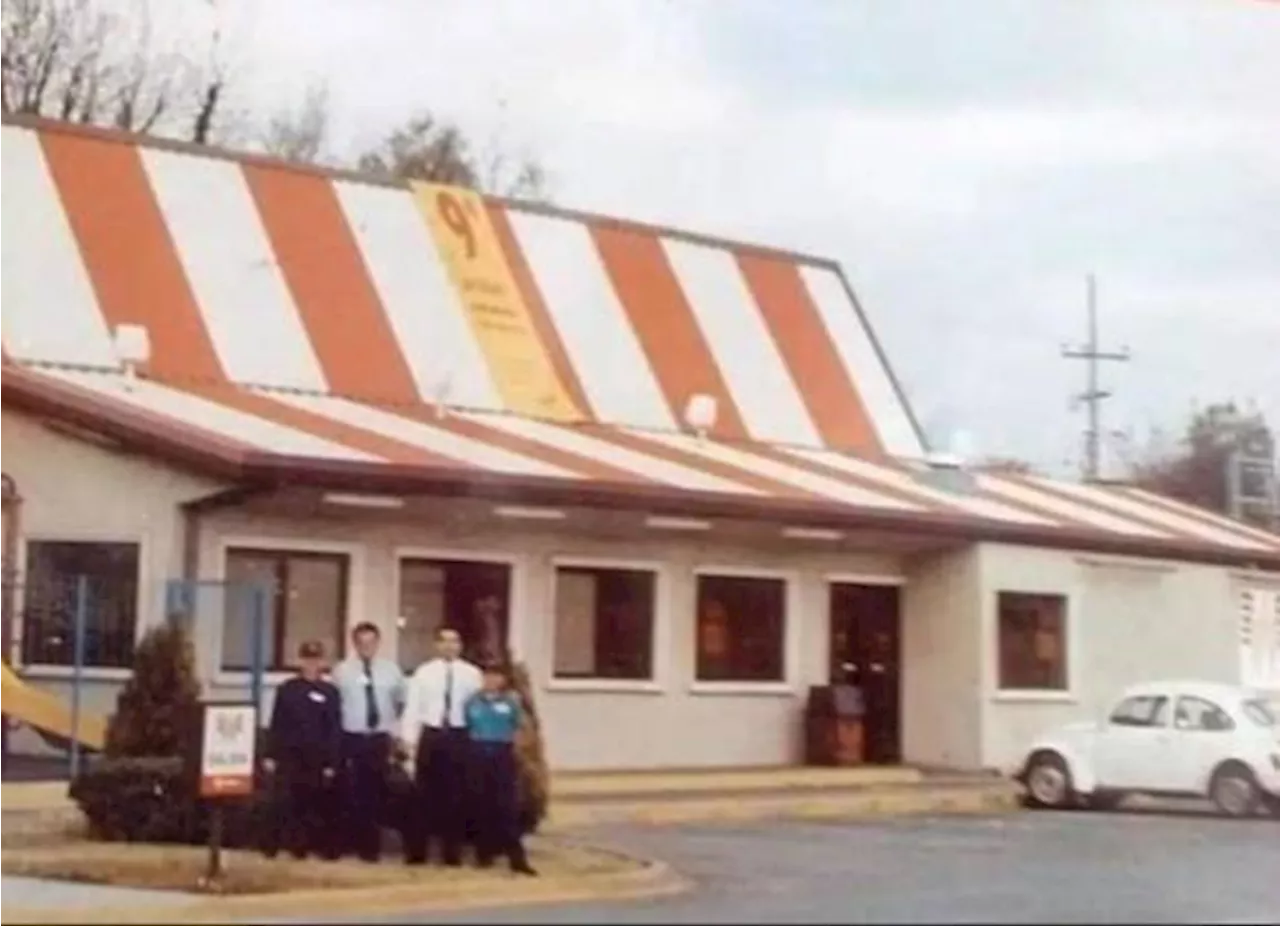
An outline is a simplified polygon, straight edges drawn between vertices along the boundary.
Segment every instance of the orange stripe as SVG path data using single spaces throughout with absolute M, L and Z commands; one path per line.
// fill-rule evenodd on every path
M 677 421 L 682 420 L 685 407 L 692 394 L 706 394 L 716 398 L 719 413 L 713 435 L 733 441 L 747 438 L 745 425 L 657 237 L 640 231 L 611 226 L 592 225 L 592 234 L 610 279 Z
M 526 307 L 536 333 L 564 390 L 585 419 L 593 419 L 594 415 L 584 389 L 551 317 L 526 257 L 515 236 L 504 207 L 490 201 L 486 206 L 492 228 L 504 254 L 511 276 Z
M 796 266 L 778 258 L 740 252 L 735 256 L 745 281 L 798 387 L 806 407 L 828 446 L 880 458 L 884 451 L 865 405 L 838 354 Z
M 1072 504 L 1130 522 L 1165 535 L 1200 545 L 1216 545 L 1208 538 L 1187 533 L 1176 528 L 1148 520 L 1143 517 L 1119 510 L 1099 502 L 1082 498 L 1070 493 L 1060 491 L 1056 487 L 1014 474 L 996 477 Z
M 335 392 L 369 402 L 385 411 L 430 428 L 463 436 L 595 479 L 632 483 L 639 481 L 633 474 L 472 421 L 453 417 L 441 418 L 421 404 L 415 383 L 331 183 L 324 177 L 250 164 L 243 169 L 278 260 L 307 329 L 327 382 Z
M 969 516 L 962 508 L 945 506 L 930 498 L 900 488 L 879 483 L 872 479 L 854 474 L 818 461 L 793 455 L 773 447 L 760 444 L 754 444 L 747 446 L 739 446 L 739 450 L 856 488 L 915 506 L 934 513 Z
M 148 373 L 160 382 L 247 414 L 291 427 L 371 455 L 402 464 L 459 466 L 458 462 L 402 442 L 391 440 L 241 389 L 227 381 L 150 184 L 137 147 L 61 133 L 41 133 L 42 143 L 106 322 L 111 326 L 123 323 L 142 324 L 149 329 L 153 347 Z
M 396 402 L 418 402 L 416 385 L 373 284 L 331 182 L 326 177 L 249 163 L 242 168 L 249 188 L 256 203 L 278 263 L 317 355 L 321 357 L 329 388 L 340 395 Z
M 1190 503 L 1171 500 L 1154 493 L 1133 491 L 1129 486 L 1108 491 L 1118 491 L 1123 493 L 1124 497 L 1136 503 L 1150 506 L 1166 512 L 1233 535 L 1245 540 L 1262 543 L 1270 543 L 1280 547 L 1280 535 L 1263 529 L 1237 523 L 1223 516 L 1216 516 L 1210 511 L 1198 509 Z
M 766 477 L 740 467 L 666 445 L 657 441 L 650 441 L 638 435 L 610 427 L 595 426 L 588 428 L 580 428 L 581 432 L 593 437 L 650 457 L 681 465 L 758 491 L 775 498 L 793 498 L 838 503 L 824 495 Z
M 50 131 L 38 133 L 43 152 L 69 222 L 84 257 L 98 301 L 109 325 L 136 324 L 147 327 L 151 344 L 151 359 L 145 371 L 159 378 L 213 381 L 223 380 L 223 370 L 194 301 L 136 147 L 86 136 Z

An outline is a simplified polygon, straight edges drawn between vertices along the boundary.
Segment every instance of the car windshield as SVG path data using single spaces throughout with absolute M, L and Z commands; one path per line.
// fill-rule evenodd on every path
M 1251 699 L 1243 702 L 1242 706 L 1244 714 L 1257 725 L 1264 727 L 1273 727 L 1280 726 L 1280 722 L 1274 709 L 1264 701 L 1260 699 Z

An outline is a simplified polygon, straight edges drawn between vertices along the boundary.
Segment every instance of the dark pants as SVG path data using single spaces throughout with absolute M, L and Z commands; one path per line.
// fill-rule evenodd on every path
M 391 740 L 388 734 L 364 734 L 346 733 L 343 737 L 343 755 L 344 783 L 346 791 L 345 847 L 363 859 L 374 861 L 379 858 L 382 839 L 381 826 L 386 796 L 388 766 L 391 758 Z
M 467 781 L 470 740 L 465 729 L 440 729 L 424 728 L 419 738 L 415 763 L 415 806 L 410 828 L 406 834 L 405 861 L 411 864 L 420 864 L 428 861 L 430 844 L 433 838 L 439 840 L 444 863 L 448 865 L 460 864 L 469 810 Z
M 330 860 L 339 854 L 335 838 L 336 806 L 334 781 L 322 779 L 320 764 L 282 764 L 277 769 L 272 780 L 269 816 L 263 837 L 262 853 L 274 858 L 282 848 L 297 858 L 304 858 L 312 852 Z
M 479 865 L 488 866 L 497 856 L 505 856 L 513 870 L 527 866 L 526 854 L 522 843 L 518 799 L 518 768 L 513 746 L 509 743 L 472 742 L 471 746 L 470 779 L 477 859 Z

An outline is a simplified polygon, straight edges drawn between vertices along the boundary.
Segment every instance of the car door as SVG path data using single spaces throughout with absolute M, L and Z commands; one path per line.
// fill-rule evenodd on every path
M 1206 788 L 1211 774 L 1219 762 L 1230 757 L 1235 725 L 1227 711 L 1207 697 L 1185 694 L 1179 696 L 1176 704 L 1169 759 L 1165 773 L 1171 781 L 1165 790 L 1183 792 L 1203 792 Z
M 1163 778 L 1160 767 L 1167 754 L 1169 742 L 1169 696 L 1157 693 L 1146 693 L 1125 697 L 1110 714 L 1095 746 L 1095 770 L 1098 786 L 1105 789 L 1124 790 L 1156 790 L 1161 787 L 1152 781 Z

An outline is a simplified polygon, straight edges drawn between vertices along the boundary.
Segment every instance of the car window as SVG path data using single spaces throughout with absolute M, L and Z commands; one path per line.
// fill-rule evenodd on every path
M 1168 697 L 1154 695 L 1143 695 L 1125 698 L 1113 711 L 1109 719 L 1111 724 L 1132 727 L 1146 727 L 1163 726 L 1167 724 Z
M 1234 724 L 1229 715 L 1219 706 L 1205 699 L 1193 696 L 1181 696 L 1178 701 L 1175 713 L 1175 726 L 1181 730 L 1215 732 L 1228 731 L 1234 728 Z
M 1254 723 L 1263 727 L 1275 727 L 1280 726 L 1280 721 L 1275 712 L 1265 701 L 1258 699 L 1250 699 L 1242 702 L 1242 712 Z

